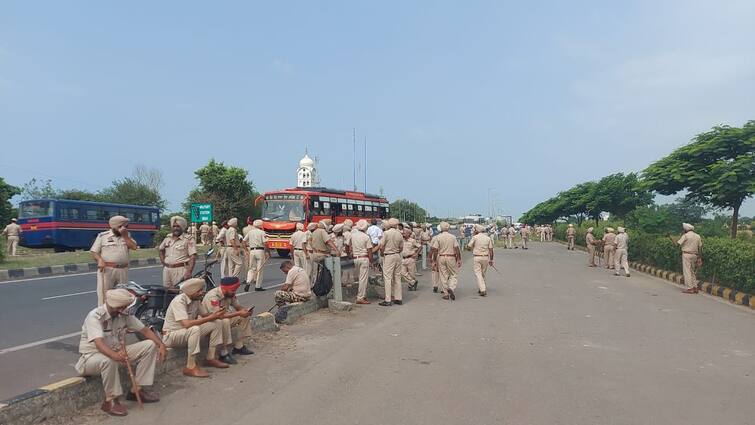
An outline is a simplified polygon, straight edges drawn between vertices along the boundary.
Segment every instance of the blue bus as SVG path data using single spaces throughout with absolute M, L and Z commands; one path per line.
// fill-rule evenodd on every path
M 89 249 L 99 233 L 109 229 L 108 219 L 115 215 L 121 215 L 130 219 L 129 228 L 131 237 L 142 247 L 152 246 L 154 236 L 160 225 L 159 209 L 155 207 L 107 203 L 58 199 L 39 199 L 20 202 L 18 222 L 22 229 L 20 245 L 29 248 L 54 248 L 55 252 L 70 251 L 78 249 Z

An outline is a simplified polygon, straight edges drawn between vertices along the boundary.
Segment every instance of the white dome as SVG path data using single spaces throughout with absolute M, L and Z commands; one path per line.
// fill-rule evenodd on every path
M 305 156 L 300 160 L 299 165 L 300 168 L 307 167 L 312 167 L 314 166 L 314 162 L 306 153 Z

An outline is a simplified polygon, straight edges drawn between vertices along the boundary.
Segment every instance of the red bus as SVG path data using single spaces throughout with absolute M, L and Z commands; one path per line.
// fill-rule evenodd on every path
M 343 222 L 347 219 L 351 219 L 355 223 L 361 219 L 371 220 L 373 218 L 383 219 L 389 217 L 389 204 L 385 197 L 358 192 L 332 189 L 319 187 L 294 188 L 264 193 L 256 199 L 255 205 L 262 204 L 262 211 L 263 229 L 266 233 L 268 238 L 267 248 L 277 250 L 278 254 L 283 257 L 288 256 L 291 248 L 290 243 L 290 238 L 295 229 L 296 223 L 300 222 L 305 225 L 325 219 L 332 219 L 334 224 Z

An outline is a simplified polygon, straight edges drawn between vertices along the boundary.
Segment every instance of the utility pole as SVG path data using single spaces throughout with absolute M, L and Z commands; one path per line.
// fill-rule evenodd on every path
M 355 128 L 353 128 L 353 190 L 357 192 L 356 177 L 356 137 Z
M 367 137 L 365 134 L 364 141 L 364 192 L 367 193 Z

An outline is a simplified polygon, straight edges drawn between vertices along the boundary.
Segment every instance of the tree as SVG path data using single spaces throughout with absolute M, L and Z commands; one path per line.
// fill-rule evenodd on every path
M 611 213 L 614 217 L 623 218 L 635 208 L 652 204 L 653 196 L 651 192 L 642 186 L 638 176 L 634 173 L 629 173 L 627 176 L 622 173 L 617 173 L 602 178 L 595 186 L 589 202 L 592 211 L 598 215 L 603 211 Z
M 57 191 L 56 196 L 53 198 L 62 199 L 83 201 L 102 202 L 106 202 L 103 198 L 100 193 L 91 192 L 86 190 L 78 189 L 69 189 Z M 107 202 L 112 202 L 108 200 Z
M 391 203 L 390 204 L 390 215 L 403 221 L 408 222 L 419 222 L 417 223 L 425 222 L 427 217 L 427 211 L 414 202 L 402 199 L 398 199 Z
M 4 178 L 0 177 L 0 222 L 3 226 L 7 224 L 12 217 L 13 209 L 10 199 L 14 196 L 21 194 L 21 189 L 6 183 Z
M 212 203 L 214 216 L 221 219 L 236 217 L 242 222 L 246 216 L 260 217 L 260 209 L 254 205 L 255 198 L 259 195 L 255 190 L 253 182 L 247 179 L 249 173 L 242 168 L 225 166 L 222 162 L 218 162 L 213 159 L 205 166 L 195 171 L 196 177 L 199 181 L 199 185 L 189 193 L 182 207 L 188 212 L 192 203 Z
M 723 209 L 733 209 L 731 224 L 731 237 L 736 238 L 739 210 L 743 201 L 755 194 L 755 121 L 749 121 L 741 128 L 726 126 L 717 126 L 708 132 L 697 135 L 690 143 L 676 150 L 666 157 L 650 165 L 643 173 L 644 184 L 651 190 L 667 195 L 686 190 L 688 199 L 697 201 Z
M 138 181 L 134 178 L 125 178 L 113 182 L 111 187 L 102 190 L 99 195 L 103 202 L 108 202 L 137 205 L 152 206 L 157 206 L 162 212 L 166 207 L 166 202 L 158 191 Z
M 20 197 L 22 201 L 35 199 L 56 198 L 57 190 L 53 187 L 50 179 L 39 181 L 35 178 L 32 178 L 31 180 L 24 184 L 20 190 Z

